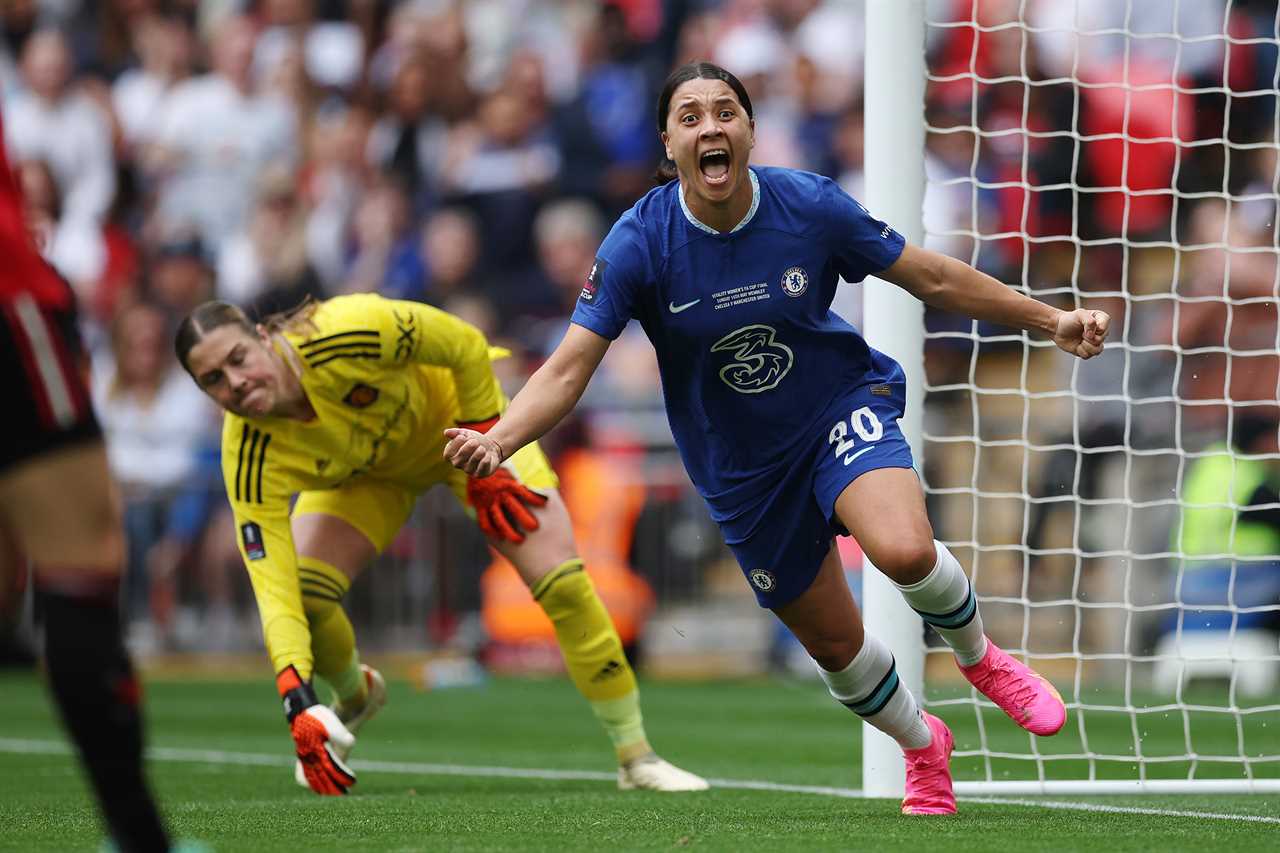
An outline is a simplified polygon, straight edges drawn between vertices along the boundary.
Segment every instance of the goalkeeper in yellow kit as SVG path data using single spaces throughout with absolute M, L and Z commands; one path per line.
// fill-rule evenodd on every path
M 494 424 L 507 403 L 492 372 L 489 347 L 481 332 L 456 317 L 426 305 L 361 294 L 335 297 L 254 326 L 238 308 L 223 302 L 203 303 L 182 322 L 175 339 L 176 355 L 200 387 L 225 409 L 221 459 L 240 546 L 258 604 L 266 644 L 296 747 L 298 780 L 320 794 L 343 794 L 356 780 L 346 763 L 356 732 L 386 701 L 386 687 L 377 671 L 360 663 L 352 627 L 341 602 L 354 577 L 393 540 L 421 492 L 443 482 L 474 516 L 491 545 L 511 561 L 551 620 L 571 678 L 609 735 L 619 760 L 619 787 L 669 791 L 704 790 L 707 782 L 656 757 L 644 733 L 635 678 L 611 621 L 582 566 L 554 472 L 536 443 L 518 451 L 495 477 L 471 479 L 442 458 L 444 428 L 461 425 L 484 431 Z M 315 674 L 331 685 L 337 698 L 331 707 L 320 704 L 311 683 Z

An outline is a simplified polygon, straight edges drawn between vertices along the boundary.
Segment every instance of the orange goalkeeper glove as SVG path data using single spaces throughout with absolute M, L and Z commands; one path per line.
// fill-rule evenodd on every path
M 478 524 L 488 537 L 518 544 L 524 541 L 524 531 L 536 530 L 540 524 L 527 507 L 543 507 L 548 499 L 523 485 L 506 469 L 500 468 L 486 478 L 469 477 L 467 484 L 468 501 L 476 511 Z M 481 421 L 457 422 L 458 427 L 486 433 L 498 423 L 499 417 L 495 416 Z M 505 455 L 499 445 L 500 458 Z
M 480 528 L 490 538 L 501 539 L 518 544 L 525 540 L 524 532 L 536 530 L 540 524 L 528 508 L 545 506 L 548 499 L 519 482 L 507 468 L 503 467 L 485 478 L 469 477 L 467 481 L 467 499 L 475 510 Z
M 349 754 L 355 739 L 329 707 L 320 704 L 311 685 L 301 679 L 292 665 L 277 675 L 277 685 L 283 700 L 284 710 L 295 744 L 296 755 L 301 764 L 308 785 L 317 794 L 334 796 L 346 794 L 349 788 L 356 783 L 356 776 L 345 764 L 340 755 Z

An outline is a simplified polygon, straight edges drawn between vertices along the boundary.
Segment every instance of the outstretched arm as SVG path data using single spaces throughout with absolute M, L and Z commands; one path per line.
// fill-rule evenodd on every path
M 564 338 L 548 360 L 533 375 L 512 401 L 495 426 L 485 433 L 463 428 L 447 428 L 444 433 L 449 440 L 443 455 L 456 467 L 473 476 L 484 477 L 493 473 L 502 462 L 526 444 L 539 438 L 565 417 L 578 401 L 611 342 L 607 339 L 579 325 L 571 323 Z
M 908 244 L 896 262 L 878 275 L 904 289 L 925 303 L 942 310 L 1008 326 L 1029 330 L 1037 329 L 1050 335 L 1059 348 L 1083 359 L 1091 358 L 1101 352 L 1109 330 L 1110 318 L 1106 312 L 1087 309 L 1063 311 L 1019 293 L 990 276 L 948 256 Z

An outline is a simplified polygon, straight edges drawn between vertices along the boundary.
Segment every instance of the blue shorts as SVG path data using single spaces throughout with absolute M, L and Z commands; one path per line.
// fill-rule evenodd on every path
M 845 488 L 864 472 L 884 468 L 914 468 L 912 453 L 898 426 L 905 404 L 905 382 L 866 384 L 836 399 L 815 427 L 800 461 L 779 473 L 778 484 L 760 510 L 719 523 L 722 533 L 762 607 L 775 608 L 787 604 L 809 588 L 836 535 L 848 533 L 835 515 L 835 502 Z

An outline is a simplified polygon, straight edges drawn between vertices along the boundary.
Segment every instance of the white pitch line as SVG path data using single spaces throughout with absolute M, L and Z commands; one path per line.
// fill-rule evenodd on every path
M 520 768 L 496 766 L 357 760 L 349 763 L 354 770 L 409 775 L 516 778 L 547 780 L 614 781 L 616 773 L 596 771 Z M 961 802 L 1092 812 L 1097 812 L 1275 824 L 1280 824 L 1280 818 L 1267 816 L 1122 806 L 1080 802 L 966 796 L 957 798 Z M 148 760 L 159 761 L 250 766 L 292 767 L 295 760 L 292 756 L 213 750 L 155 747 L 147 749 Z M 709 779 L 709 783 L 716 788 L 810 794 L 843 798 L 862 798 L 863 794 L 859 789 L 779 783 L 755 780 Z M 73 751 L 66 742 L 0 738 L 0 752 L 31 754 L 67 755 Z
M 1280 824 L 1280 818 L 1268 816 L 1233 814 L 1139 807 L 1115 806 L 1081 802 L 1047 801 L 985 797 L 964 797 L 960 799 L 966 802 L 1026 806 L 1079 811 L 1137 814 L 1158 816 L 1187 817 L 1201 819 L 1227 820 L 1273 824 Z

